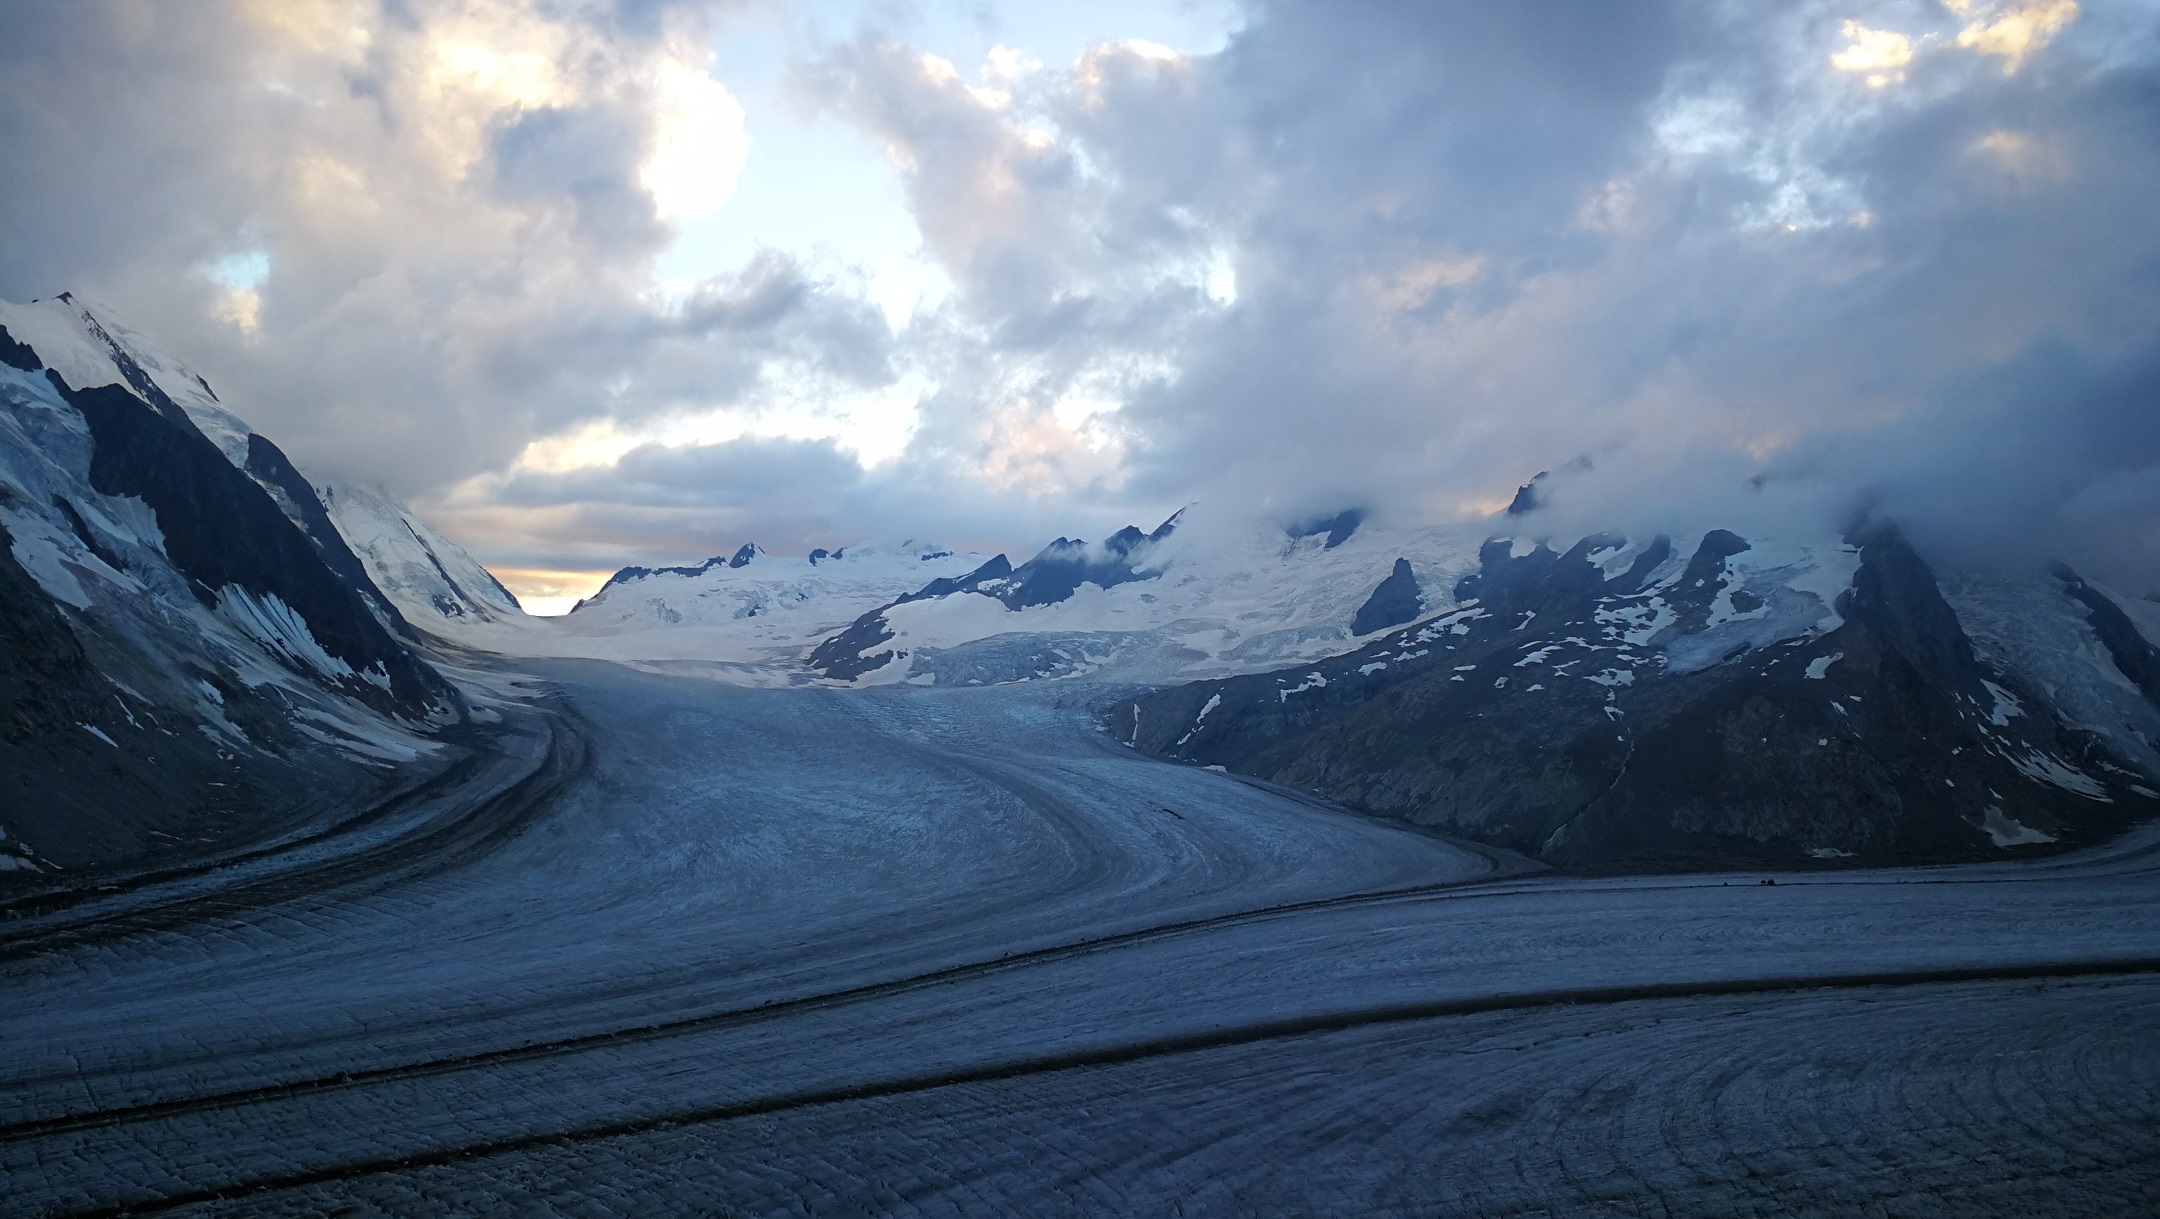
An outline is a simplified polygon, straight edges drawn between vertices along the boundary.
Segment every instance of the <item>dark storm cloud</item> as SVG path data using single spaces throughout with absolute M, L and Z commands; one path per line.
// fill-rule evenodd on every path
M 1859 507 L 1905 523 L 1924 544 L 1961 564 L 2017 567 L 2060 557 L 2138 593 L 2152 591 L 2160 556 L 2160 336 L 2116 356 L 2064 341 L 2037 342 L 2003 364 L 1956 379 L 1928 406 L 1874 429 L 1792 455 L 1791 468 L 1814 478 L 1843 477 L 1862 488 Z
M 0 192 L 0 271 L 12 299 L 41 296 L 120 275 L 146 259 L 169 266 L 202 258 L 247 221 L 246 197 L 261 179 L 247 146 L 266 137 L 260 110 L 241 104 L 248 39 L 226 12 L 210 5 L 182 20 L 163 19 L 147 6 L 8 1 L 0 15 L 0 147 L 6 155 L 8 189 Z
M 1322 5 L 1266 4 L 1220 56 L 1172 64 L 1113 47 L 1068 74 L 1010 86 L 1057 142 L 1023 140 L 1026 121 L 971 102 L 964 82 L 921 68 L 908 49 L 870 40 L 836 49 L 810 78 L 841 111 L 899 149 L 926 237 L 963 287 L 959 307 L 1002 341 L 1003 371 L 983 360 L 976 425 L 1001 397 L 1052 398 L 1117 363 L 1169 370 L 1125 382 L 1123 499 L 1134 504 L 1194 496 L 1282 518 L 1354 503 L 1409 521 L 1500 503 L 1530 473 L 1591 453 L 1598 473 L 1572 486 L 1574 527 L 1684 527 L 1722 518 L 1841 520 L 1865 502 L 1904 516 L 1942 548 L 2082 552 L 2130 582 L 2160 580 L 2146 531 L 2126 527 L 2095 545 L 2092 503 L 2135 504 L 2160 412 L 2111 413 L 2087 386 L 2139 383 L 2139 355 L 2160 331 L 2160 232 L 2148 203 L 2160 188 L 2151 25 L 2115 8 L 2045 44 L 1990 58 L 1957 43 L 1961 17 L 1930 5 L 1668 6 Z M 1829 62 L 1850 43 L 1846 20 L 1908 32 L 1912 54 L 1874 84 Z M 1166 267 L 1231 249 L 1238 299 L 1214 310 L 1177 296 Z M 943 444 L 965 449 L 964 406 L 947 414 Z M 1121 330 L 1113 322 L 1154 308 L 1177 320 Z M 1991 393 L 2024 405 L 1978 409 Z
M 760 508 L 776 514 L 813 514 L 841 497 L 863 480 L 861 466 L 829 441 L 768 438 L 744 438 L 717 443 L 681 446 L 641 445 L 624 454 L 613 466 L 554 473 L 522 472 L 514 476 L 499 494 L 501 503 L 548 506 L 604 500 L 622 504 L 674 508 Z

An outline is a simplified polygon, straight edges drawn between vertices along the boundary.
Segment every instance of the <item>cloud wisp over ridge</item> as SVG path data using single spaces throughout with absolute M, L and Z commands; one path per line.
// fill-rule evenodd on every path
M 1848 4 L 1249 4 L 1218 50 L 1112 38 L 1068 61 L 1005 45 L 972 63 L 890 14 L 815 31 L 781 6 L 471 0 L 241 2 L 168 9 L 94 0 L 69 6 L 10 3 L 0 128 L 15 187 L 0 204 L 0 296 L 87 292 L 193 359 L 304 463 L 406 494 L 492 563 L 551 571 L 701 558 L 751 538 L 779 551 L 897 532 L 998 549 L 1160 517 L 1196 497 L 1218 512 L 1286 522 L 1355 505 L 1404 524 L 1495 510 L 1529 474 L 1589 455 L 1593 469 L 1552 496 L 1555 529 L 1684 527 L 1690 518 L 1887 512 L 1935 547 L 2066 558 L 2140 592 L 2160 584 L 2160 248 L 2160 13 L 2138 0 L 1893 0 Z M 943 290 L 905 316 L 879 305 L 858 272 L 808 249 L 772 247 L 690 288 L 663 288 L 654 271 L 692 216 L 723 225 L 736 183 L 788 149 L 753 146 L 723 52 L 757 22 L 794 31 L 773 55 L 798 119 L 849 132 L 882 159 Z

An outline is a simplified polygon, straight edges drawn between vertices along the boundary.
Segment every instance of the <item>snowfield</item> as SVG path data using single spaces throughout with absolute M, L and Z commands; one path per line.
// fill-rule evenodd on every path
M 1515 860 L 1211 771 L 1143 759 L 1094 726 L 1116 686 L 1035 682 L 984 689 L 760 689 L 597 662 L 531 661 L 478 681 L 553 693 L 509 714 L 509 761 L 426 794 L 383 822 L 219 873 L 159 881 L 1 922 L 0 1168 L 10 1213 L 1065 1214 L 2123 1214 L 2160 1189 L 2160 1063 L 2148 1036 L 2160 1011 L 2160 835 L 2145 830 L 2102 851 L 1980 868 L 1558 880 Z
M 669 568 L 609 585 L 565 617 L 527 621 L 529 629 L 508 644 L 518 653 L 644 661 L 703 660 L 727 665 L 746 684 L 782 684 L 807 680 L 800 657 L 818 641 L 846 627 L 856 616 L 916 591 L 933 580 L 958 576 L 980 565 L 986 557 L 916 542 L 872 543 L 851 544 L 823 557 L 743 554 L 740 567 L 719 561 L 694 574 Z M 470 636 L 478 646 L 487 646 L 498 636 L 482 631 Z

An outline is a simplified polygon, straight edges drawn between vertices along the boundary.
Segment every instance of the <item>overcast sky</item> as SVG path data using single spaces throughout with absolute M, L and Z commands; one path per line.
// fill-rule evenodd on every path
M 1768 527 L 1871 510 L 1902 520 L 1935 554 L 2065 555 L 2136 593 L 2160 583 L 2160 1 L 1928 0 L 1465 3 L 708 3 L 614 0 L 0 0 L 0 297 L 84 293 L 203 369 L 238 410 L 318 475 L 386 486 L 531 595 L 580 594 L 617 566 L 909 536 L 1006 551 L 1158 520 L 1186 503 L 1273 523 L 1356 505 L 1403 525 L 1494 511 L 1527 476 L 1587 455 L 1594 470 L 1557 487 L 1552 528 Z

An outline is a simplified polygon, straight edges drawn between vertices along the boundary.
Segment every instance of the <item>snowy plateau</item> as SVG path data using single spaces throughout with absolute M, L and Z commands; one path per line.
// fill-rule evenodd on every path
M 1826 533 L 1553 536 L 1532 483 L 1507 513 L 1443 528 L 1402 528 L 1352 509 L 1260 528 L 1193 509 L 1092 540 L 1060 538 L 1020 561 L 912 540 L 850 541 L 797 557 L 741 547 L 687 567 L 626 568 L 566 617 L 534 618 L 475 559 L 382 492 L 310 479 L 182 362 L 77 297 L 0 307 L 0 1215 L 2127 1215 L 2160 1208 L 2160 606 L 2064 568 L 2010 573 L 1937 569 L 1884 520 Z

